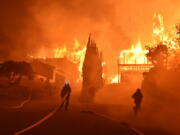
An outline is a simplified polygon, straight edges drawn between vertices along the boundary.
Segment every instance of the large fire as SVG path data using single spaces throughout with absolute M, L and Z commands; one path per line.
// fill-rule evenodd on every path
M 179 43 L 177 43 L 177 38 L 179 38 L 175 36 L 177 36 L 176 31 L 174 28 L 174 27 L 169 30 L 165 28 L 163 16 L 160 14 L 155 13 L 153 17 L 153 24 L 152 37 L 152 41 L 146 44 L 146 46 L 152 47 L 158 44 L 162 44 L 167 46 L 170 50 L 178 50 L 179 48 Z M 141 41 L 138 41 L 136 44 L 131 46 L 131 48 L 124 50 L 121 51 L 119 57 L 119 64 L 150 64 L 150 63 L 147 58 L 146 55 L 148 52 L 148 51 L 141 43 Z M 118 83 L 119 81 L 119 79 L 118 74 L 116 75 L 114 75 L 110 80 L 111 83 Z
M 125 50 L 121 51 L 119 58 L 120 60 L 120 64 L 144 64 L 148 63 L 147 56 L 146 58 L 146 53 L 149 51 L 147 50 L 142 46 L 141 41 L 139 41 L 134 45 L 132 45 L 130 49 Z
M 46 52 L 47 51 L 42 50 L 39 52 L 37 56 L 27 55 L 31 58 L 34 59 L 38 59 L 55 58 L 66 58 L 70 61 L 77 65 L 78 67 L 79 74 L 79 78 L 77 78 L 76 82 L 81 82 L 82 80 L 82 72 L 83 64 L 85 56 L 86 50 L 86 46 L 81 44 L 80 43 L 75 37 L 73 46 L 74 47 L 70 48 L 66 45 L 64 45 L 64 47 L 59 48 L 55 48 L 53 51 L 53 56 L 51 56 L 47 57 Z M 106 64 L 106 62 L 104 61 L 102 61 L 102 68 L 104 69 L 104 68 Z M 103 71 L 102 77 L 105 78 L 105 75 L 104 70 Z
M 77 82 L 81 81 L 82 79 L 82 74 L 81 76 L 82 72 L 83 64 L 85 56 L 86 50 L 86 46 L 82 46 L 76 38 L 74 41 L 74 47 L 70 49 L 69 49 L 65 46 L 62 48 L 56 48 L 54 51 L 54 58 L 61 58 L 65 57 L 67 58 L 74 63 L 78 65 L 78 70 L 80 74 L 78 79 Z M 102 61 L 102 66 L 103 68 L 106 64 L 106 62 Z M 103 71 L 102 77 L 105 78 L 105 74 Z
M 172 50 L 176 50 L 179 49 L 179 45 L 177 42 L 176 32 L 175 28 L 170 28 L 170 30 L 166 29 L 165 25 L 164 24 L 164 20 L 162 15 L 155 13 L 153 17 L 153 22 L 152 39 L 149 43 L 145 43 L 139 40 L 137 43 L 131 45 L 131 47 L 127 49 L 121 51 L 118 57 L 118 64 L 151 64 L 148 60 L 146 56 L 148 52 L 147 46 L 152 47 L 160 43 L 164 45 L 165 45 Z M 85 45 L 80 44 L 80 43 L 75 37 L 74 41 L 74 45 L 72 48 L 68 48 L 68 46 L 64 44 L 64 47 L 59 48 L 55 48 L 53 51 L 53 58 L 62 58 L 66 57 L 68 59 L 72 62 L 78 65 L 79 77 L 78 81 L 82 80 L 82 70 L 83 62 L 85 57 L 86 47 Z M 110 77 L 106 77 L 104 72 L 102 77 L 109 81 L 107 82 L 110 83 L 117 83 L 119 82 L 121 77 L 117 74 L 113 75 Z M 40 51 L 43 52 L 44 53 L 39 53 L 37 57 L 29 56 L 32 58 L 42 58 L 46 59 L 47 55 L 40 56 L 40 54 L 44 54 L 45 51 Z M 106 65 L 106 63 L 102 61 L 102 66 Z
M 121 51 L 118 59 L 119 59 L 118 62 L 118 64 L 146 64 L 150 63 L 147 58 L 146 55 L 148 51 L 147 48 L 146 50 L 144 46 L 143 48 L 141 41 L 138 41 L 136 44 L 132 45 L 130 49 L 123 50 Z M 113 76 L 110 79 L 110 83 L 118 83 L 120 80 L 120 75 L 117 74 Z
M 82 48 L 82 46 L 76 38 L 74 41 L 74 47 L 70 49 L 69 49 L 65 46 L 62 48 L 58 48 L 54 49 L 54 58 L 62 58 L 66 57 L 67 58 L 74 63 L 78 65 L 78 69 L 80 73 L 79 79 L 76 81 L 80 81 L 82 79 L 81 75 L 82 71 L 83 63 L 85 56 L 86 48 L 84 45 Z
M 155 13 L 153 19 L 154 20 L 153 23 L 153 28 L 152 33 L 153 39 L 151 45 L 152 43 L 151 47 L 152 46 L 156 45 L 160 43 L 167 46 L 168 48 L 172 50 L 176 50 L 179 49 L 179 43 L 178 45 L 176 40 L 177 38 L 176 30 L 174 26 L 169 28 L 166 28 L 164 24 L 164 20 L 162 15 L 160 14 Z

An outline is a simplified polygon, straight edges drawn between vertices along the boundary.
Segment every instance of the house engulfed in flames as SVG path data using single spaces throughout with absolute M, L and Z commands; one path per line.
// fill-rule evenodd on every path
M 35 57 L 34 56 L 30 56 L 30 58 L 37 60 L 39 60 L 44 63 L 46 63 L 55 67 L 55 74 L 58 74 L 64 77 L 66 81 L 68 81 L 76 83 L 81 83 L 82 81 L 82 69 L 85 56 L 86 50 L 86 46 L 81 45 L 79 41 L 78 41 L 75 37 L 73 46 L 74 47 L 70 48 L 66 45 L 64 45 L 64 47 L 59 48 L 55 48 L 53 51 L 53 56 L 49 57 L 46 56 L 48 55 Z M 102 62 L 102 68 L 105 64 L 105 62 Z M 104 79 L 104 72 L 102 76 Z
M 146 47 L 142 45 L 141 41 L 139 41 L 134 45 L 132 45 L 130 49 L 124 50 L 121 51 L 118 60 L 118 74 L 113 76 L 111 79 L 111 83 L 117 83 L 124 82 L 128 81 L 128 77 L 130 74 L 132 75 L 141 73 L 141 77 L 142 76 L 142 72 L 149 71 L 153 66 L 151 62 L 147 60 L 146 54 L 148 53 L 148 49 L 144 48 Z M 159 14 L 155 13 L 153 19 L 152 41 L 151 41 L 146 45 L 149 47 L 153 47 L 159 44 L 165 45 L 172 51 L 178 51 L 180 46 L 180 39 L 179 41 L 180 37 L 176 37 L 176 35 L 180 35 L 176 33 L 177 31 L 173 29 L 167 30 L 164 25 L 163 16 Z M 179 25 L 175 28 L 178 29 L 178 27 L 180 30 L 180 25 Z
M 135 75 L 142 75 L 142 72 L 148 71 L 149 69 L 153 67 L 153 65 L 148 60 L 146 56 L 146 55 L 148 52 L 148 50 L 143 47 L 140 40 L 134 45 L 132 45 L 130 49 L 125 50 L 121 51 L 121 52 L 118 58 L 118 64 L 117 62 L 118 68 L 118 74 L 113 77 L 111 81 L 111 83 L 117 83 L 129 81 L 128 78 L 129 78 Z
M 75 38 L 74 42 L 74 46 L 73 48 L 69 48 L 66 46 L 65 46 L 62 48 L 55 48 L 53 51 L 53 56 L 46 57 L 49 55 L 38 56 L 29 56 L 31 59 L 41 61 L 39 62 L 45 63 L 51 65 L 55 67 L 53 78 L 53 80 L 57 80 L 55 78 L 58 76 L 56 75 L 64 77 L 64 80 L 74 82 L 78 82 L 82 80 L 81 74 L 82 72 L 82 67 L 84 59 L 86 48 L 87 47 L 81 47 L 80 43 Z M 73 73 L 73 77 L 72 75 Z
M 164 25 L 163 16 L 159 14 L 154 14 L 153 21 L 152 40 L 146 44 L 145 44 L 140 41 L 133 45 L 128 49 L 124 50 L 121 51 L 119 56 L 117 66 L 118 64 L 118 73 L 109 77 L 105 79 L 108 80 L 108 83 L 119 83 L 124 81 L 128 81 L 128 74 L 137 74 L 142 76 L 142 72 L 147 71 L 151 68 L 153 67 L 153 66 L 150 61 L 149 62 L 146 56 L 148 52 L 148 48 L 147 50 L 146 46 L 151 47 L 155 46 L 160 43 L 165 45 L 173 50 L 177 50 L 178 49 L 180 45 L 180 39 L 179 41 L 179 45 L 176 41 L 176 37 L 174 37 L 176 31 L 173 29 L 167 30 Z M 73 80 L 77 82 L 81 82 L 82 80 L 82 68 L 84 60 L 86 50 L 86 46 L 83 46 L 75 37 L 73 48 L 69 48 L 66 44 L 63 48 L 56 48 L 53 50 L 53 54 L 54 55 L 49 58 L 46 57 L 50 55 L 48 55 L 35 57 L 31 56 L 30 57 L 34 59 L 41 59 L 46 63 L 47 63 L 56 67 L 56 71 L 66 78 L 71 78 L 72 74 L 77 74 L 73 76 Z M 67 65 L 72 65 L 72 67 L 76 67 L 77 69 L 73 68 L 73 70 L 68 68 L 69 66 Z M 102 66 L 103 66 L 107 63 L 106 62 L 102 62 Z M 76 69 L 78 73 L 72 72 L 70 71 L 75 71 Z M 103 73 L 103 78 L 105 77 L 105 73 Z M 44 54 L 45 51 L 44 50 L 42 54 Z
M 138 41 L 138 43 L 134 45 L 128 50 L 123 50 L 120 54 L 118 61 L 118 84 L 121 81 L 128 81 L 125 79 L 129 78 L 125 75 L 130 73 L 132 74 L 141 73 L 147 71 L 154 66 L 148 60 L 146 56 L 146 55 L 148 52 L 148 50 L 144 49 L 140 41 Z

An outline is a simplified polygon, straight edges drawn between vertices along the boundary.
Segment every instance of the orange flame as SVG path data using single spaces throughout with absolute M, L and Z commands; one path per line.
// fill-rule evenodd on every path
M 119 64 L 146 64 L 150 63 L 147 58 L 146 55 L 148 52 L 148 50 L 143 48 L 142 43 L 141 45 L 141 41 L 139 41 L 134 45 L 132 45 L 130 49 L 123 50 L 120 52 L 119 59 Z M 120 79 L 120 77 L 118 74 L 113 76 L 110 79 L 110 83 L 119 83 Z
M 169 31 L 167 28 L 165 28 L 163 16 L 161 14 L 155 13 L 153 19 L 153 29 L 152 33 L 153 37 L 152 44 L 155 45 L 160 43 L 166 45 L 167 45 L 168 48 L 175 50 L 179 48 L 178 44 L 177 46 L 175 39 L 176 41 L 176 33 L 175 29 L 171 28 Z
M 115 75 L 110 78 L 110 83 L 113 83 L 111 84 L 115 83 L 119 83 L 119 76 L 117 75 Z
M 177 35 L 175 29 L 170 29 L 169 32 L 166 28 L 165 30 L 164 20 L 163 16 L 161 14 L 155 13 L 153 17 L 153 22 L 152 39 L 153 37 L 152 42 L 150 42 L 149 46 L 154 46 L 160 43 L 164 45 L 167 45 L 168 48 L 172 50 L 176 50 L 180 49 L 180 47 L 176 40 L 177 40 Z M 119 60 L 120 60 L 119 64 L 150 64 L 150 63 L 147 58 L 146 55 L 148 52 L 148 50 L 143 47 L 140 40 L 136 44 L 131 46 L 131 48 L 126 50 L 122 50 L 120 53 Z M 111 83 L 118 83 L 118 75 L 114 75 L 110 80 Z
M 82 68 L 85 55 L 86 49 L 86 47 L 82 47 L 77 39 L 75 39 L 74 42 L 74 47 L 72 49 L 68 49 L 65 45 L 63 48 L 56 48 L 54 51 L 54 58 L 62 58 L 66 57 L 71 61 L 76 64 L 78 64 L 78 69 L 80 73 L 81 74 L 82 72 Z M 80 79 L 79 77 L 78 81 L 82 80 L 82 78 L 80 74 Z
M 125 50 L 121 51 L 119 58 L 120 58 L 120 64 L 144 64 L 148 63 L 147 56 L 146 58 L 146 53 L 149 51 L 145 49 L 143 49 L 141 42 L 142 41 L 138 41 L 135 45 L 132 45 L 130 49 Z

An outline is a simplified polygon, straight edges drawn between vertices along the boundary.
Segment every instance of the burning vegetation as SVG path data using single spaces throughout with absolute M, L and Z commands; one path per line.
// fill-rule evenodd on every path
M 107 76 L 107 70 L 104 70 L 104 66 L 108 66 L 108 65 L 105 61 L 101 61 L 102 66 L 103 64 L 102 72 L 102 76 L 105 80 L 105 83 L 120 83 L 123 78 L 127 78 L 121 73 L 125 71 L 130 71 L 142 69 L 142 72 L 148 70 L 158 63 L 158 58 L 154 59 L 155 56 L 151 58 L 151 53 L 156 53 L 154 52 L 159 50 L 155 48 L 158 44 L 163 46 L 159 48 L 164 48 L 164 51 L 166 51 L 166 55 L 161 57 L 168 57 L 166 63 L 165 63 L 167 67 L 170 67 L 170 64 L 173 63 L 173 59 L 178 57 L 179 53 L 180 35 L 179 33 L 180 29 L 179 25 L 176 25 L 176 27 L 165 28 L 164 21 L 164 19 L 162 15 L 155 13 L 153 17 L 153 21 L 152 40 L 146 42 L 139 40 L 136 44 L 130 45 L 132 46 L 128 49 L 121 50 L 119 55 L 118 58 L 118 70 L 117 74 L 112 74 Z M 41 50 L 40 50 L 39 54 L 34 56 L 30 55 L 27 56 L 32 59 L 40 59 L 44 61 L 46 63 L 55 66 L 57 72 L 63 75 L 67 71 L 61 71 L 61 70 L 58 64 L 54 64 L 48 60 L 46 59 L 54 59 L 54 61 L 59 59 L 66 59 L 71 62 L 76 66 L 77 66 L 78 77 L 75 79 L 77 83 L 78 82 L 82 82 L 83 78 L 82 77 L 83 73 L 82 68 L 83 70 L 83 63 L 85 59 L 85 56 L 87 48 L 85 45 L 81 44 L 79 40 L 76 37 L 74 40 L 74 45 L 70 47 L 64 43 L 64 47 L 52 48 L 54 49 L 48 50 L 49 52 Z M 68 80 L 71 79 L 65 75 L 65 79 Z M 162 65 L 164 63 L 162 63 L 158 65 Z M 47 54 L 51 54 L 52 55 L 47 55 Z M 161 56 L 156 56 L 159 57 Z M 58 62 L 53 62 L 56 63 Z M 141 68 L 136 68 L 139 67 Z
M 130 48 L 128 49 L 121 50 L 119 55 L 118 58 L 118 68 L 113 68 L 116 69 L 117 74 L 111 74 L 109 75 L 107 70 L 104 70 L 104 67 L 103 68 L 103 75 L 102 75 L 104 78 L 106 83 L 118 83 L 125 77 L 121 76 L 121 72 L 119 68 L 119 65 L 123 65 L 125 66 L 121 69 L 124 70 L 132 70 L 134 64 L 141 66 L 143 64 L 148 66 L 143 67 L 141 67 L 146 69 L 144 70 L 149 70 L 152 66 L 152 64 L 155 64 L 153 60 L 150 60 L 150 56 L 148 59 L 146 54 L 150 51 L 152 52 L 153 48 L 160 44 L 163 45 L 167 46 L 168 50 L 170 50 L 169 53 L 170 53 L 177 56 L 178 54 L 180 38 L 178 33 L 179 29 L 179 25 L 176 25 L 176 27 L 172 27 L 166 28 L 164 23 L 164 19 L 162 15 L 157 13 L 155 13 L 153 17 L 153 25 L 152 36 L 151 40 L 145 42 L 140 40 L 135 44 L 132 44 Z M 85 58 L 86 46 L 82 44 L 81 43 L 76 37 L 74 40 L 74 46 L 70 47 L 64 43 L 64 47 L 53 48 L 52 50 L 47 50 L 52 52 L 52 55 L 43 55 L 48 53 L 40 51 L 37 56 L 33 56 L 29 55 L 30 57 L 35 59 L 38 58 L 46 59 L 47 58 L 52 58 L 56 59 L 61 58 L 66 58 L 73 63 L 77 65 L 79 76 L 76 80 L 76 82 L 80 82 L 83 80 L 82 77 L 82 71 L 83 63 Z M 107 62 L 104 62 L 107 60 L 103 61 L 102 61 L 103 66 L 109 67 L 108 66 Z M 169 58 L 170 60 L 173 58 Z M 130 65 L 130 69 L 129 68 Z
M 151 64 L 155 65 L 158 64 L 159 66 L 163 66 L 164 63 L 159 63 L 161 60 L 158 62 L 157 63 L 158 59 L 162 59 L 166 57 L 166 62 L 165 64 L 170 66 L 170 64 L 171 62 L 167 60 L 167 56 L 169 60 L 172 60 L 174 56 L 178 56 L 180 44 L 179 43 L 179 35 L 180 37 L 179 30 L 179 24 L 178 24 L 171 28 L 167 29 L 165 28 L 164 23 L 163 16 L 160 14 L 155 13 L 153 19 L 153 25 L 152 36 L 152 40 L 142 44 L 141 41 L 138 41 L 137 44 L 131 46 L 131 48 L 126 50 L 122 50 L 120 53 L 118 61 L 118 64 L 124 64 L 124 66 L 122 70 L 131 70 L 133 65 L 135 66 L 143 64 L 147 64 L 146 69 L 148 70 L 153 67 L 152 66 Z M 121 75 L 120 73 L 116 75 L 114 75 L 114 77 L 110 79 L 111 81 L 111 83 L 116 83 L 120 82 Z M 162 58 L 153 58 L 157 56 L 154 56 L 154 54 L 152 58 L 152 53 L 158 54 L 157 57 L 164 57 Z M 163 52 L 162 56 L 159 55 L 159 53 L 161 53 Z M 122 71 L 117 71 L 120 72 Z

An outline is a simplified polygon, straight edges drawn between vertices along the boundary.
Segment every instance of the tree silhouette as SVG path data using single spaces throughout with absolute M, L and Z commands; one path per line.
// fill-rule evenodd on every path
M 89 40 L 88 40 L 86 53 L 85 55 L 85 59 L 83 65 L 83 84 L 82 88 L 81 99 L 85 102 L 93 102 L 96 93 L 101 87 L 102 89 L 103 84 L 102 71 L 102 54 L 99 52 L 95 42 L 91 39 L 91 36 L 89 36 Z
M 26 62 L 20 62 L 10 61 L 6 61 L 0 65 L 0 74 L 1 76 L 5 76 L 9 78 L 8 79 L 9 84 L 19 84 L 19 81 L 20 83 L 22 77 L 25 76 L 29 77 L 30 80 L 33 76 L 33 73 L 32 68 L 30 64 Z
M 147 57 L 152 63 L 156 68 L 166 68 L 167 66 L 167 65 L 168 49 L 166 45 L 160 44 L 155 47 L 153 48 L 148 48 L 149 52 L 147 53 Z
M 170 102 L 179 102 L 179 98 L 176 98 L 176 96 L 179 91 L 180 87 L 179 82 L 180 84 L 180 67 L 175 65 L 179 63 L 178 62 L 175 58 L 174 54 L 171 56 L 171 50 L 165 45 L 160 44 L 153 48 L 151 48 L 150 47 L 149 52 L 147 55 L 148 59 L 154 64 L 154 67 L 149 70 L 148 72 L 144 72 L 143 75 L 143 80 L 141 84 L 142 85 L 141 88 L 143 89 L 144 93 L 146 96 L 146 101 L 150 102 L 153 106 L 153 104 L 162 103 L 167 105 L 168 103 L 168 106 Z M 170 57 L 168 58 L 172 57 L 174 62 L 176 63 L 169 63 L 170 59 L 169 58 L 168 65 L 168 69 L 167 66 L 167 57 Z

